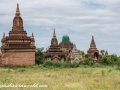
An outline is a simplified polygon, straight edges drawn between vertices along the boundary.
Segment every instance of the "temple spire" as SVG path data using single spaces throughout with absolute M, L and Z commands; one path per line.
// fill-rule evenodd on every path
M 5 37 L 5 33 L 3 33 L 3 37 Z
M 94 36 L 92 36 L 92 43 L 94 43 Z
M 92 47 L 96 48 L 96 45 L 94 41 L 94 36 L 92 36 L 92 38 L 91 42 L 90 47 Z
M 54 38 L 56 38 L 56 35 L 55 30 L 54 28 L 53 37 Z
M 76 45 L 77 44 L 74 44 L 73 49 L 76 50 L 77 50 Z
M 34 37 L 33 31 L 32 33 L 32 37 Z
M 20 16 L 19 4 L 17 2 L 16 14 L 16 16 Z
M 108 53 L 106 49 L 105 55 L 108 55 Z
M 17 6 L 15 16 L 13 20 L 13 25 L 12 30 L 19 31 L 20 31 L 24 30 L 23 25 L 23 21 L 20 15 L 19 4 L 17 4 Z

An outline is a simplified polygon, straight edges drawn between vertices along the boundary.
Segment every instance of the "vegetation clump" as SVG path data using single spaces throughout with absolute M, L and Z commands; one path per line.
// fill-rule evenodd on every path
M 44 51 L 43 53 L 44 48 L 37 48 L 35 54 L 35 63 L 39 65 L 39 64 L 43 64 L 44 62 Z
M 63 62 L 57 61 L 59 62 L 48 61 L 44 60 L 44 52 L 45 54 L 44 50 L 43 52 L 44 48 L 36 48 L 35 58 L 35 62 L 38 66 L 40 64 L 44 66 L 42 67 L 50 67 L 65 68 L 71 68 L 80 67 L 85 66 L 83 67 L 91 66 L 95 68 L 96 67 L 105 67 L 105 65 L 116 66 L 117 69 L 120 70 L 120 57 L 118 57 L 115 55 L 104 55 L 104 52 L 106 51 L 102 50 L 101 49 L 102 58 L 101 63 L 95 63 L 93 59 L 91 58 L 85 58 L 85 53 L 82 51 L 78 50 L 78 53 L 82 55 L 82 60 L 78 63 L 71 63 L 68 58 L 68 55 L 66 58 L 65 62 Z M 21 66 L 24 68 L 27 66 L 23 65 Z
M 93 66 L 95 63 L 93 59 L 91 58 L 86 58 L 80 61 L 80 65 L 86 65 Z
M 59 62 L 47 61 L 42 65 L 45 67 L 50 67 L 63 68 L 72 68 L 79 67 L 79 63 L 70 63 L 69 61 L 61 62 L 57 61 Z

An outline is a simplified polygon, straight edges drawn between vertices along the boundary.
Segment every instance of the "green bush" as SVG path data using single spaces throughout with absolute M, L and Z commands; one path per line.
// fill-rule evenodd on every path
M 72 68 L 79 67 L 79 63 L 72 63 L 68 61 L 62 62 L 55 62 L 51 61 L 47 61 L 42 65 L 45 67 L 51 67 L 64 68 Z
M 93 59 L 91 58 L 86 58 L 80 61 L 80 65 L 86 65 L 93 66 L 95 64 Z
M 51 61 L 47 61 L 42 65 L 45 67 L 55 66 L 53 65 L 55 64 Z
M 74 68 L 79 67 L 79 63 L 71 63 L 70 61 L 66 61 L 60 65 L 65 68 Z
M 54 62 L 54 67 L 61 67 L 62 63 L 61 65 L 61 62 Z
M 37 48 L 35 54 L 35 63 L 39 65 L 39 64 L 43 64 L 44 62 L 44 56 L 43 49 L 45 48 Z
M 102 64 L 109 65 L 115 65 L 116 64 L 118 59 L 117 56 L 113 55 L 106 55 L 108 56 L 103 56 L 102 60 Z
M 71 66 L 70 67 L 71 63 L 69 61 L 65 61 L 62 65 L 62 67 L 66 68 L 70 68 Z
M 22 67 L 24 68 L 28 67 L 27 66 L 23 64 Z
M 118 59 L 116 63 L 117 67 L 117 68 L 115 69 L 120 70 L 120 57 L 118 57 Z

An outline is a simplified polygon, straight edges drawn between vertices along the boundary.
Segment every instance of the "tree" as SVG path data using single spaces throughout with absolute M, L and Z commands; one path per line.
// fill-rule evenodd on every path
M 44 51 L 43 53 L 44 48 L 43 47 L 41 48 L 36 48 L 35 57 L 35 63 L 38 64 L 43 64 L 44 62 Z
M 78 53 L 82 55 L 82 58 L 85 58 L 85 54 L 84 51 L 82 51 L 78 50 Z
M 120 57 L 118 57 L 118 59 L 116 63 L 117 65 L 117 69 L 120 70 Z
M 117 63 L 118 59 L 118 57 L 113 55 L 106 55 L 108 56 L 103 56 L 102 61 L 103 64 L 109 65 L 113 65 Z
M 102 55 L 103 56 L 105 52 L 105 50 L 100 50 L 100 51 Z
M 93 59 L 91 58 L 85 58 L 81 60 L 80 63 L 82 65 L 86 65 L 93 66 L 95 63 Z

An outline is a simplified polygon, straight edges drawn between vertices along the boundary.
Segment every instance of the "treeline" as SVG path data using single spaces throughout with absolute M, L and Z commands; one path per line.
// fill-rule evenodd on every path
M 97 66 L 99 64 L 100 65 L 104 65 L 117 66 L 119 70 L 120 68 L 120 57 L 118 57 L 115 55 L 109 55 L 105 56 L 105 54 L 102 58 L 101 63 L 95 63 L 93 59 L 91 58 L 85 58 L 85 53 L 82 51 L 78 50 L 78 51 L 82 56 L 82 60 L 78 63 L 72 63 L 69 61 L 68 60 L 66 56 L 66 61 L 64 62 L 56 62 L 48 61 L 44 60 L 44 52 L 45 54 L 44 50 L 43 52 L 44 48 L 37 48 L 36 51 L 35 56 L 35 60 L 36 64 L 39 64 L 37 65 L 42 64 L 43 64 L 44 67 L 52 67 L 50 66 L 55 67 L 66 67 L 64 68 L 69 67 L 74 68 L 75 67 L 79 67 L 83 65 L 86 66 L 84 65 L 91 66 Z

